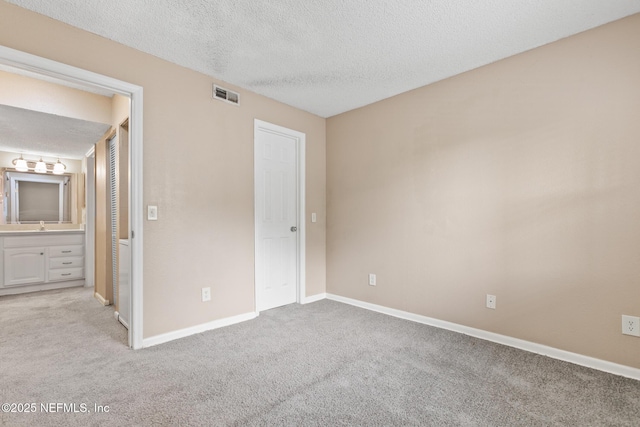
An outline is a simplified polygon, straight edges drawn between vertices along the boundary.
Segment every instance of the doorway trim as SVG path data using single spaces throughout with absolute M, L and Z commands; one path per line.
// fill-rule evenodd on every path
M 297 170 L 297 198 L 298 202 L 297 211 L 297 216 L 298 232 L 296 233 L 297 243 L 297 296 L 296 301 L 299 305 L 305 302 L 306 294 L 306 207 L 306 193 L 305 188 L 306 180 L 305 176 L 306 170 L 305 166 L 306 162 L 306 134 L 298 131 L 287 128 L 264 121 L 258 119 L 254 119 L 254 257 L 254 308 L 256 315 L 259 315 L 258 306 L 258 292 L 255 265 L 258 255 L 258 235 L 256 225 L 256 215 L 255 211 L 257 192 L 257 178 L 256 174 L 257 164 L 257 135 L 260 130 L 272 133 L 283 135 L 296 140 L 297 156 L 296 162 Z
M 72 83 L 88 88 L 104 89 L 130 98 L 130 145 L 129 149 L 130 181 L 130 192 L 129 217 L 131 245 L 131 314 L 129 334 L 129 346 L 135 349 L 140 349 L 143 345 L 143 196 L 143 87 L 106 76 L 20 51 L 0 45 L 0 64 L 12 67 Z

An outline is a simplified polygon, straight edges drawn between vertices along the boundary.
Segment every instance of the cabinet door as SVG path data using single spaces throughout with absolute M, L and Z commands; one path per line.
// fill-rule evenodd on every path
M 4 287 L 41 283 L 45 281 L 45 247 L 31 248 L 7 249 L 4 250 Z

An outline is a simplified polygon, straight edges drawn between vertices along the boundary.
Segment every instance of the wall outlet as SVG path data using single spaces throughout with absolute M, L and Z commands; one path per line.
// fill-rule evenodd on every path
M 622 333 L 626 335 L 637 336 L 635 337 L 640 337 L 640 317 L 630 316 L 626 315 L 622 315 Z
M 372 286 L 376 286 L 376 275 L 374 274 L 369 274 L 369 285 Z
M 496 309 L 496 296 L 494 295 L 487 294 L 486 297 L 486 307 L 492 309 Z
M 202 302 L 206 302 L 211 300 L 211 288 L 209 287 L 204 287 L 206 288 L 202 288 Z

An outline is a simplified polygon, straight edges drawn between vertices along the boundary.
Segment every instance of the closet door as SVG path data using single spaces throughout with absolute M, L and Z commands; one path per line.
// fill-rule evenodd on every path
M 118 300 L 118 249 L 119 243 L 117 226 L 118 224 L 118 205 L 117 182 L 117 141 L 115 137 L 109 141 L 109 175 L 111 227 L 111 241 L 112 263 L 113 297 L 113 302 L 117 308 Z

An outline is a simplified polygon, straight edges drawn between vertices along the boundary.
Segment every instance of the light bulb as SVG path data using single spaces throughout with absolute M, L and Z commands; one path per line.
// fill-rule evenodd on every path
M 26 160 L 22 158 L 22 156 L 18 159 L 16 159 L 15 165 L 15 169 L 18 171 L 23 172 L 27 172 L 28 170 L 28 166 Z
M 54 164 L 53 170 L 53 174 L 60 175 L 64 173 L 66 168 L 64 164 L 61 163 L 59 159 L 58 159 L 57 163 Z
M 46 163 L 41 158 L 36 164 L 34 171 L 37 173 L 46 173 L 47 171 Z

